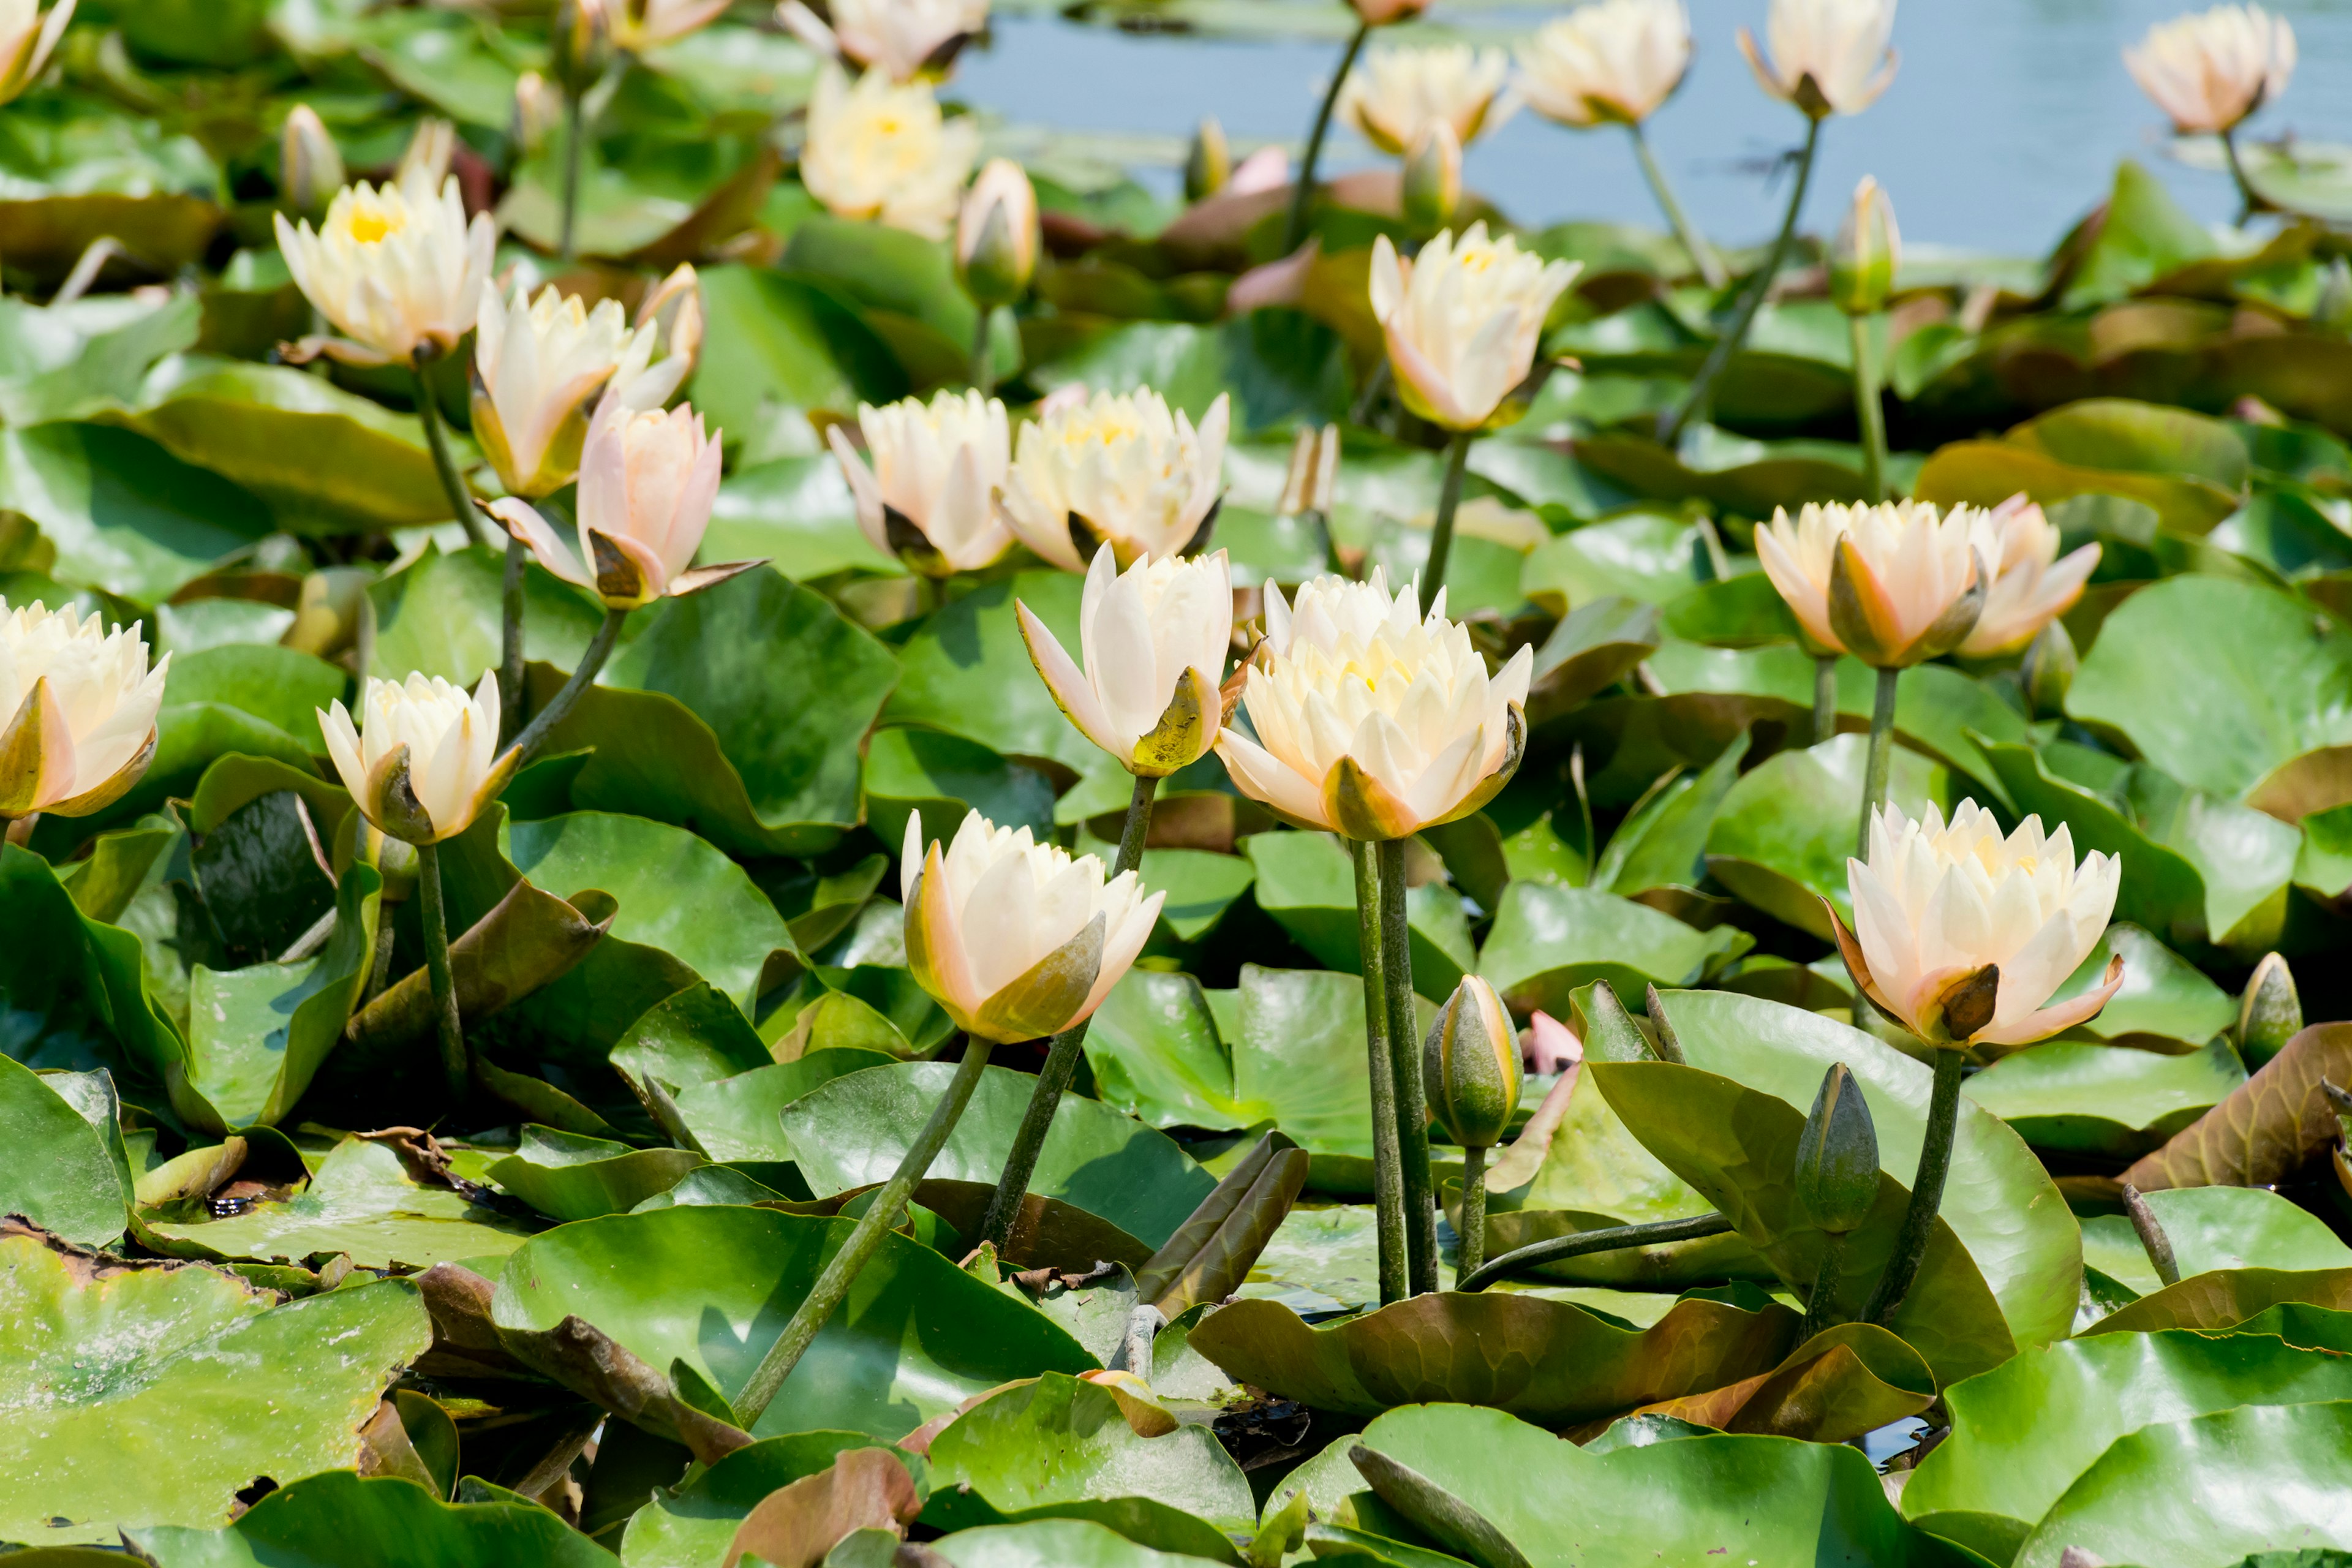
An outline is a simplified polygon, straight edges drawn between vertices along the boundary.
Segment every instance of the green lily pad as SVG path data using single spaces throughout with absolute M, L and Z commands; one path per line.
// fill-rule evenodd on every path
M 979 742 L 1008 759 L 1046 762 L 1076 775 L 1116 766 L 1065 718 L 1029 659 L 1015 615 L 1016 599 L 1042 620 L 1068 648 L 1077 647 L 1078 612 L 1083 583 L 1076 575 L 1055 572 L 1032 572 L 977 587 L 926 618 L 899 650 L 900 681 L 882 712 L 885 724 L 908 724 L 946 731 Z
M 81 418 L 107 405 L 134 401 L 142 377 L 158 359 L 195 345 L 204 307 L 193 294 L 178 294 L 158 302 L 136 297 L 98 296 L 37 308 L 28 301 L 12 301 L 0 311 L 0 416 L 13 427 L 26 427 Z
M 929 1544 L 927 1548 L 956 1568 L 1190 1568 L 1204 1559 L 1151 1549 L 1136 1543 L 1113 1530 L 1087 1520 L 1046 1520 L 965 1530 Z
M 754 266 L 727 266 L 701 269 L 698 279 L 707 319 L 703 351 L 688 395 L 746 464 L 822 453 L 822 442 L 806 416 L 820 410 L 852 416 L 860 401 L 884 404 L 908 394 L 908 379 L 883 340 L 835 295 L 808 280 Z
M 11 963 L 0 968 L 0 1052 L 34 1068 L 83 1068 L 110 1060 L 129 1064 L 158 1079 L 184 1058 L 177 1028 L 148 994 L 141 939 L 122 928 L 84 916 L 43 857 L 12 845 L 0 847 L 0 926 L 17 935 Z
M 786 457 L 740 468 L 722 481 L 702 550 L 712 560 L 765 559 L 782 574 L 802 583 L 851 572 L 894 576 L 906 574 L 904 565 L 873 547 L 857 522 L 854 499 L 835 457 L 827 453 Z
M 1722 925 L 1704 932 L 1642 904 L 1595 889 L 1562 888 L 1517 881 L 1507 888 L 1491 932 L 1478 960 L 1480 971 L 1517 1014 L 1543 1010 L 1559 1017 L 1568 1015 L 1570 993 L 1597 980 L 1606 980 L 1622 994 L 1640 994 L 1650 984 L 1670 988 L 1695 985 L 1747 950 L 1753 939 L 1737 928 Z
M 2044 1042 L 2002 1058 L 1966 1084 L 1968 1097 L 2011 1125 L 2031 1146 L 2041 1149 L 2127 1161 L 2154 1149 L 2218 1103 L 2245 1080 L 2244 1067 L 2225 1039 L 2187 1055 L 2168 1056 L 2120 1047 L 2062 1039 Z
M 1246 842 L 1246 852 L 1256 874 L 1255 895 L 1260 906 L 1306 948 L 1335 972 L 1361 974 L 1354 871 L 1349 853 L 1331 835 L 1292 832 L 1254 834 Z M 1407 906 L 1415 993 L 1433 999 L 1448 996 L 1477 962 L 1459 898 L 1444 883 L 1430 883 L 1408 892 Z
M 1352 389 L 1345 347 L 1338 331 L 1298 310 L 1277 307 L 1250 310 L 1214 326 L 1167 321 L 1136 322 L 1081 331 L 1068 342 L 1042 337 L 1031 342 L 1029 379 L 1045 391 L 1078 382 L 1097 392 L 1150 387 L 1198 422 L 1220 394 L 1231 395 L 1233 428 L 1238 436 L 1276 428 L 1302 420 L 1317 424 L 1345 418 Z
M 864 778 L 867 809 L 876 836 L 885 843 L 903 843 L 910 814 L 920 813 L 926 824 L 947 834 L 974 809 L 1000 827 L 1028 826 L 1039 838 L 1052 835 L 1055 813 L 1054 783 L 1040 771 L 1008 761 L 987 747 L 957 735 L 910 727 L 891 727 L 875 732 L 867 748 Z
M 64 580 L 98 586 L 142 603 L 158 603 L 268 529 L 255 497 L 214 474 L 189 465 L 142 436 L 100 425 L 57 424 L 0 435 L 0 503 L 35 521 L 57 552 L 52 571 Z
M 141 1550 L 167 1568 L 406 1568 L 409 1564 L 499 1563 L 508 1568 L 611 1568 L 612 1555 L 540 1504 L 468 1478 L 467 1484 L 489 1494 L 482 1500 L 446 1504 L 407 1478 L 329 1471 L 278 1489 L 224 1530 L 204 1531 L 160 1526 L 130 1532 Z
M 17 1152 L 0 1188 L 0 1213 L 21 1215 L 77 1247 L 110 1247 L 121 1238 L 125 1215 L 127 1169 L 120 1164 L 102 1134 L 42 1076 L 5 1057 L 0 1057 L 0 1143 Z
M 1680 515 L 1638 511 L 1575 529 L 1538 546 L 1527 558 L 1520 587 L 1531 599 L 1545 592 L 1558 595 L 1571 608 L 1611 595 L 1663 606 L 1694 586 L 1704 554 L 1699 526 Z
M 1750 746 L 1743 735 L 1701 772 L 1680 774 L 1649 795 L 1617 827 L 1593 868 L 1592 885 L 1605 891 L 1633 897 L 1655 889 L 1695 889 L 1706 877 L 1705 848 L 1707 834 L 1727 794 L 1738 779 Z
M 1235 1130 L 1250 1125 L 1234 1099 L 1234 1064 L 1199 982 L 1191 975 L 1136 968 L 1121 977 L 1093 1016 L 1085 1046 L 1099 1100 L 1153 1126 Z
M 2256 1269 L 2305 1272 L 2352 1268 L 2352 1252 L 2318 1216 L 2264 1187 L 2210 1186 L 2159 1190 L 2143 1195 L 2172 1248 L 2181 1279 L 2221 1270 Z M 2083 1221 L 2086 1264 L 2135 1290 L 2152 1295 L 2164 1287 L 2126 1215 L 2102 1215 Z
M 2053 772 L 2046 757 L 2021 744 L 1998 744 L 1987 747 L 1988 757 L 2021 812 L 2040 816 L 2047 831 L 2065 824 L 2078 855 L 2098 852 L 2120 858 L 2121 869 L 2115 917 L 2185 942 L 2202 939 L 2209 930 L 2205 881 L 2195 864 L 2152 837 L 2112 799 Z
M 628 1519 L 619 1552 L 625 1568 L 712 1568 L 723 1562 L 741 1521 L 766 1497 L 785 1485 L 827 1469 L 840 1454 L 854 1448 L 885 1446 L 866 1433 L 816 1430 L 766 1438 L 733 1452 L 676 1488 L 656 1489 L 649 1500 Z M 919 1489 L 925 1478 L 915 1476 Z
M 398 681 L 414 670 L 471 689 L 500 658 L 502 552 L 477 545 L 446 554 L 431 546 L 413 563 L 370 584 L 368 591 L 379 626 L 370 675 Z M 596 630 L 599 616 L 572 587 L 535 567 L 525 574 L 524 652 L 528 660 L 574 668 Z
M 887 1066 L 898 1058 L 884 1052 L 856 1047 L 830 1047 L 810 1051 L 797 1060 L 758 1067 L 736 1075 L 681 1088 L 674 1097 L 683 1126 L 710 1158 L 723 1162 L 748 1161 L 776 1162 L 793 1158 L 778 1117 L 783 1109 L 825 1082 L 867 1068 Z
M 588 1219 L 629 1211 L 649 1197 L 665 1191 L 704 1161 L 702 1156 L 687 1150 L 658 1148 L 634 1149 L 625 1144 L 526 1123 L 516 1152 L 491 1163 L 487 1173 L 499 1185 L 558 1221 Z

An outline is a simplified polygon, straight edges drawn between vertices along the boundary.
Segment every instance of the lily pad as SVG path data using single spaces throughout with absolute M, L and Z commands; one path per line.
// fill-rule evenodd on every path
M 2320 1086 L 2328 1079 L 2342 1084 L 2352 1067 L 2352 1024 L 2315 1025 L 2297 1033 L 2280 1052 L 2214 1109 L 2124 1173 L 2124 1179 L 2144 1191 L 2215 1184 L 2258 1186 L 2281 1182 L 2341 1135 L 2336 1114 Z
M 379 626 L 370 675 L 400 681 L 414 670 L 471 689 L 500 658 L 502 552 L 478 546 L 446 553 L 430 547 L 413 563 L 370 584 L 368 592 Z M 574 668 L 596 629 L 599 616 L 575 591 L 541 569 L 525 574 L 524 652 L 528 660 Z
M 868 1434 L 839 1431 L 810 1431 L 766 1438 L 730 1454 L 675 1489 L 656 1489 L 648 1501 L 629 1518 L 619 1551 L 626 1568 L 713 1568 L 724 1560 L 739 1526 L 757 1505 L 780 1488 L 827 1469 L 843 1451 L 885 1445 Z
M 128 1063 L 158 1079 L 184 1059 L 179 1031 L 147 993 L 141 940 L 127 930 L 84 916 L 43 857 L 12 845 L 0 847 L 0 925 L 16 934 L 18 945 L 0 972 L 0 1052 L 36 1068 L 85 1068 L 110 1060 Z
M 1246 851 L 1256 874 L 1255 895 L 1260 906 L 1318 958 L 1335 972 L 1361 973 L 1354 872 L 1349 853 L 1332 835 L 1275 831 L 1255 835 L 1246 840 Z M 1415 993 L 1433 999 L 1448 996 L 1477 962 L 1459 898 L 1445 884 L 1432 882 L 1407 893 L 1407 908 Z
M 22 1216 L 76 1247 L 107 1247 L 120 1240 L 123 1231 L 128 1169 L 119 1163 L 100 1131 L 40 1075 L 6 1058 L 0 1056 L 0 1144 L 18 1153 L 0 1181 L 0 1212 Z
M 1927 1409 L 1936 1398 L 1936 1382 L 1916 1352 L 1883 1327 L 1857 1322 L 1830 1327 L 1791 1351 L 1778 1367 L 1715 1390 L 1665 1401 L 1636 1413 L 1636 1417 L 1664 1418 L 1729 1432 L 1770 1435 L 1823 1443 L 1848 1442 Z
M 2252 1268 L 2302 1272 L 2352 1268 L 2352 1252 L 2318 1216 L 2265 1187 L 2208 1186 L 2161 1190 L 2142 1195 L 2171 1247 L 2182 1279 L 2214 1271 Z M 2164 1288 L 2127 1216 L 2105 1214 L 2084 1220 L 2085 1262 L 2129 1289 L 2152 1294 Z
M 184 462 L 142 435 L 100 425 L 55 424 L 0 435 L 0 503 L 33 520 L 57 552 L 52 571 L 67 581 L 97 586 L 142 603 L 160 602 L 227 555 L 251 543 L 268 526 L 254 496 L 215 475 Z
M 1153 1126 L 1235 1130 L 1250 1125 L 1234 1099 L 1234 1065 L 1200 984 L 1192 976 L 1137 968 L 1121 977 L 1093 1017 L 1085 1047 L 1100 1100 Z
M 1138 1544 L 1108 1527 L 1083 1520 L 1041 1520 L 1030 1522 L 965 1530 L 929 1544 L 927 1549 L 956 1568 L 1190 1568 L 1203 1559 L 1159 1551 Z
M 675 1097 L 681 1123 L 707 1155 L 718 1161 L 784 1161 L 792 1157 L 778 1118 L 782 1109 L 833 1079 L 869 1068 L 888 1065 L 898 1058 L 879 1051 L 853 1047 L 814 1049 L 794 1061 L 765 1065 L 731 1076 L 680 1088 Z
M 627 1211 L 672 1185 L 704 1159 L 691 1151 L 662 1148 L 633 1149 L 625 1144 L 526 1123 L 517 1152 L 490 1164 L 487 1173 L 503 1188 L 558 1221 L 587 1219 Z
M 2219 1039 L 2189 1055 L 2167 1056 L 2126 1047 L 2063 1039 L 2048 1041 L 2006 1057 L 1968 1081 L 1964 1090 L 1971 1100 L 2004 1121 L 2032 1147 L 2111 1159 L 2132 1159 L 2158 1146 L 2244 1083 L 2244 1068 L 2228 1041 Z
M 900 680 L 884 710 L 883 722 L 931 728 L 972 740 L 1007 758 L 1056 764 L 1065 777 L 1117 766 L 1079 733 L 1060 710 L 1029 659 L 1015 615 L 1016 599 L 1044 622 L 1066 647 L 1076 647 L 1082 581 L 1072 574 L 1029 571 L 1006 581 L 982 584 L 926 618 L 899 649 Z
M 1601 889 L 1630 897 L 1658 889 L 1694 889 L 1706 878 L 1705 847 L 1708 832 L 1750 749 L 1743 735 L 1702 771 L 1679 773 L 1646 796 L 1616 829 L 1593 868 L 1593 884 Z
M 908 382 L 886 343 L 841 300 L 812 281 L 749 265 L 703 268 L 698 276 L 707 320 L 703 351 L 688 393 L 693 404 L 746 463 L 822 454 L 821 441 L 806 416 L 819 410 L 851 416 L 861 401 L 882 405 L 908 394 Z
M 399 1568 L 422 1563 L 499 1563 L 509 1568 L 611 1568 L 612 1555 L 536 1502 L 468 1478 L 467 1486 L 481 1489 L 482 1500 L 446 1504 L 410 1479 L 391 1476 L 371 1478 L 332 1470 L 278 1489 L 224 1530 L 202 1532 L 184 1528 L 159 1527 L 129 1531 L 140 1548 L 165 1568 Z
M 1568 1013 L 1571 992 L 1601 979 L 1624 994 L 1640 994 L 1650 984 L 1675 989 L 1697 984 L 1753 944 L 1748 933 L 1727 925 L 1703 931 L 1643 905 L 1595 889 L 1562 888 L 1525 881 L 1508 885 L 1478 963 L 1480 971 L 1517 1015 L 1541 1010 L 1560 1017 Z

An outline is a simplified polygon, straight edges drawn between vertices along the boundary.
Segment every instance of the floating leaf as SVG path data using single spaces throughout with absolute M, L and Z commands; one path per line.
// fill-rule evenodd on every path
M 121 1240 L 125 1215 L 127 1170 L 120 1165 L 100 1132 L 44 1078 L 7 1058 L 0 1057 L 0 1145 L 17 1152 L 0 1184 L 0 1213 L 19 1215 L 76 1247 L 108 1247 Z
M 2005 1057 L 1965 1085 L 1969 1099 L 2006 1121 L 2034 1148 L 2115 1159 L 2132 1159 L 2159 1146 L 2245 1082 L 2244 1067 L 2225 1039 L 2185 1056 L 2162 1056 L 2134 1048 L 2053 1039 Z
M 687 1150 L 656 1148 L 635 1149 L 621 1143 L 525 1123 L 517 1152 L 490 1164 L 487 1173 L 503 1188 L 558 1221 L 588 1219 L 632 1210 L 647 1198 L 667 1190 L 690 1170 L 703 1163 L 703 1157 Z
M 1335 837 L 1320 834 L 1278 832 L 1255 835 L 1245 844 L 1255 871 L 1257 903 L 1312 953 L 1336 972 L 1361 973 L 1354 871 L 1349 854 Z M 1431 883 L 1408 891 L 1407 905 L 1415 993 L 1433 998 L 1447 996 L 1477 963 L 1459 900 L 1444 883 Z
M 2298 1171 L 2306 1161 L 2342 1135 L 2336 1113 L 2321 1089 L 2323 1079 L 2344 1083 L 2352 1077 L 2352 1025 L 2321 1024 L 2300 1030 L 2273 1058 L 2200 1120 L 2124 1173 L 2124 1179 L 2143 1191 L 2211 1184 L 2258 1186 L 2273 1184 Z
M 767 1438 L 735 1451 L 674 1489 L 660 1489 L 629 1518 L 620 1549 L 628 1568 L 711 1568 L 724 1558 L 741 1521 L 772 1493 L 804 1478 L 823 1473 L 845 1451 L 883 1447 L 877 1439 L 862 1432 L 813 1431 Z
M 1729 925 L 1702 931 L 1645 906 L 1600 891 L 1517 881 L 1507 888 L 1491 932 L 1479 958 L 1479 970 L 1517 1014 L 1540 1010 L 1566 1016 L 1572 991 L 1603 979 L 1622 994 L 1637 994 L 1652 984 L 1673 988 L 1696 984 L 1746 950 L 1753 939 Z
M 392 1476 L 366 1479 L 346 1471 L 316 1475 L 273 1490 L 223 1531 L 206 1532 L 164 1527 L 131 1531 L 142 1550 L 170 1568 L 245 1568 L 257 1563 L 348 1565 L 352 1568 L 405 1568 L 417 1563 L 499 1563 L 505 1568 L 610 1568 L 611 1555 L 540 1504 L 469 1478 L 467 1485 L 482 1492 L 481 1500 L 445 1503 L 413 1481 Z
M 1925 1411 L 1936 1399 L 1936 1381 L 1915 1350 L 1876 1324 L 1855 1322 L 1830 1327 L 1796 1348 L 1774 1369 L 1712 1391 L 1666 1401 L 1636 1414 L 1664 1416 L 1730 1432 L 1765 1434 L 1825 1443 L 1850 1442 L 1883 1426 Z

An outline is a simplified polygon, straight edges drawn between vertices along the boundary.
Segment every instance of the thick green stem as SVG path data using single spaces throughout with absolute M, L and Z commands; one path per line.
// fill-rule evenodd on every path
M 1403 839 L 1391 839 L 1378 844 L 1383 973 L 1407 1249 L 1409 1289 L 1415 1295 L 1438 1289 L 1438 1257 L 1435 1231 L 1435 1197 L 1430 1165 L 1428 1123 L 1418 1016 L 1415 1008 L 1407 903 L 1408 886 Z
M 1900 1306 L 1915 1280 L 1922 1257 L 1933 1231 L 1949 1167 L 1958 1119 L 1964 1067 L 1963 1052 L 1953 1047 L 1937 1051 L 1932 1095 L 1922 1150 L 1907 1207 L 1890 1260 L 1862 1315 L 1862 1321 L 1884 1324 Z
M 470 1073 L 468 1053 L 464 1041 L 449 952 L 445 907 L 436 844 L 418 844 L 416 847 L 422 920 L 427 965 L 446 1083 L 452 1100 L 461 1100 L 467 1092 Z
M 956 1126 L 981 1079 L 992 1048 L 991 1042 L 971 1037 L 951 1082 L 890 1180 L 880 1189 L 772 1346 L 767 1352 L 733 1404 L 742 1427 L 752 1428 L 811 1344 L 845 1297 L 856 1277 L 897 1224 L 904 1207 Z
M 1003 1252 L 1026 1195 L 1038 1158 L 1082 1052 L 1088 1025 L 1084 1020 L 1055 1036 L 983 1220 L 981 1237 Z M 1137 871 L 1145 847 L 1158 778 L 1140 774 L 1135 778 L 1112 875 Z
M 1381 921 L 1381 872 L 1377 844 L 1351 840 L 1349 845 L 1354 860 L 1360 948 L 1365 1001 L 1368 1068 L 1373 1151 L 1379 1288 L 1382 1305 L 1404 1299 L 1409 1289 L 1404 1193 L 1400 1158 L 1393 1068 L 1389 1048 L 1389 1014 L 1385 984 Z
M 2177 1257 L 2167 1235 L 2142 1194 L 2132 1184 L 2125 1183 L 2121 1187 L 2127 1215 L 2162 1285 L 2168 1286 L 2179 1283 L 2180 1276 Z
M 1444 584 L 1456 515 L 1463 489 L 1468 452 L 1476 434 L 1471 430 L 1455 433 L 1449 446 L 1427 561 L 1421 580 L 1421 609 L 1426 616 Z
M 1457 1278 L 1476 1272 L 1484 1262 L 1486 1201 L 1485 1169 L 1489 1150 L 1475 1146 L 1465 1148 L 1461 1221 L 1457 1228 L 1458 1243 L 1456 1267 Z
M 1849 318 L 1857 416 L 1861 432 L 1864 468 L 1865 499 L 1874 505 L 1886 500 L 1885 478 L 1887 451 L 1881 381 L 1870 330 L 1872 316 L 1855 315 Z
M 1833 653 L 1815 657 L 1814 696 L 1812 712 L 1812 742 L 1818 745 L 1834 738 L 1837 731 L 1837 686 L 1836 670 L 1839 656 Z
M 363 992 L 362 1005 L 372 1002 L 390 984 L 395 937 L 394 911 L 397 906 L 388 900 L 380 905 L 379 922 L 368 980 Z
M 971 384 L 984 398 L 992 393 L 993 371 L 991 336 L 992 309 L 984 304 L 977 305 L 978 318 L 971 356 L 970 377 Z
M 1877 669 L 1873 710 L 1870 722 L 1864 784 L 1855 856 L 1866 860 L 1869 853 L 1871 822 L 1875 812 L 1887 799 L 1895 706 L 1900 670 L 1893 668 Z
M 583 95 L 568 90 L 565 95 L 565 144 L 559 256 L 567 264 L 575 258 L 577 216 L 584 138 L 586 127 Z
M 2221 138 L 2229 169 L 2241 198 L 2242 207 L 2238 221 L 2242 226 L 2257 213 L 2265 210 L 2269 205 L 2255 190 L 2244 169 L 2235 140 L 2235 127 L 2221 132 Z
M 524 690 L 524 585 L 527 548 L 520 541 L 509 537 L 506 546 L 502 588 L 502 643 L 498 687 L 501 704 L 500 742 L 509 741 L 523 720 Z
M 1697 1239 L 1724 1234 L 1733 1229 L 1731 1223 L 1717 1213 L 1689 1218 L 1587 1231 L 1531 1244 L 1488 1261 L 1474 1272 L 1464 1273 L 1457 1289 L 1473 1293 L 1514 1271 L 1594 1253 Z
M 1282 253 L 1286 257 L 1296 251 L 1306 239 L 1319 161 L 1338 98 L 1369 35 L 1370 24 L 1360 24 L 1353 33 L 1318 108 L 1303 156 L 1286 226 Z
M 1801 1344 L 1834 1323 L 1833 1300 L 1847 1239 L 1845 1233 L 1825 1233 L 1824 1251 L 1807 1305 L 1799 1341 Z
M 1721 289 L 1728 279 L 1719 254 L 1696 226 L 1671 187 L 1639 121 L 1627 124 L 1641 168 L 1657 203 L 1706 286 L 1712 289 Z
M 564 687 L 514 740 L 513 748 L 521 753 L 517 765 L 529 763 L 533 753 L 564 718 L 595 679 L 612 652 L 628 612 L 624 609 L 607 608 L 605 617 Z
M 454 515 L 475 544 L 488 544 L 489 538 L 470 490 L 456 465 L 447 442 L 436 400 L 425 374 L 425 357 L 422 353 L 410 367 L 414 395 L 437 475 Z
M 1657 430 L 1658 441 L 1670 447 L 1676 447 L 1686 426 L 1707 409 L 1715 385 L 1747 338 L 1755 319 L 1784 264 L 1793 238 L 1812 172 L 1822 123 L 1819 120 L 1809 120 L 1807 135 L 1799 157 L 1795 182 L 1783 222 L 1764 264 L 1742 295 L 1732 324 L 1717 338 L 1683 400 L 1676 407 L 1661 416 Z

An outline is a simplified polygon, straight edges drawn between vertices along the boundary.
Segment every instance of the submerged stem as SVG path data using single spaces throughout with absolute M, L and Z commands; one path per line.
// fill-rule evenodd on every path
M 1378 845 L 1351 839 L 1348 844 L 1354 860 L 1360 948 L 1365 1001 L 1368 1070 L 1372 1129 L 1379 1286 L 1382 1305 L 1404 1299 L 1409 1288 L 1404 1194 L 1400 1160 L 1394 1073 L 1389 1049 L 1389 1013 L 1386 995 L 1381 918 L 1381 872 Z
M 1892 668 L 1877 669 L 1868 742 L 1864 795 L 1857 837 L 1856 858 L 1867 859 L 1870 847 L 1870 826 L 1874 814 L 1887 799 L 1895 713 L 1900 671 Z
M 1710 242 L 1700 233 L 1672 189 L 1640 122 L 1633 121 L 1627 126 L 1643 173 L 1659 205 L 1707 288 L 1720 290 L 1727 280 L 1727 274 L 1718 253 Z
M 1393 838 L 1378 844 L 1383 980 L 1407 1252 L 1409 1289 L 1414 1294 L 1433 1292 L 1438 1289 L 1438 1261 L 1435 1230 L 1435 1197 L 1430 1165 L 1428 1121 L 1411 957 L 1404 841 Z
M 436 844 L 416 844 L 422 921 L 427 967 L 446 1085 L 453 1100 L 463 1099 L 469 1080 L 469 1065 L 454 985 Z
M 1368 37 L 1370 23 L 1360 24 L 1349 40 L 1318 108 L 1302 159 L 1285 231 L 1282 255 L 1292 255 L 1305 240 L 1319 160 L 1338 98 Z
M 991 336 L 992 309 L 980 303 L 971 359 L 970 376 L 971 385 L 985 398 L 992 393 L 993 369 Z
M 1927 1245 L 1932 1235 L 1950 1163 L 1964 1072 L 1963 1051 L 1948 1047 L 1937 1050 L 1934 1068 L 1935 1077 L 1926 1133 L 1907 1208 L 1888 1264 L 1861 1317 L 1862 1321 L 1883 1325 L 1899 1308 L 1914 1282 Z

